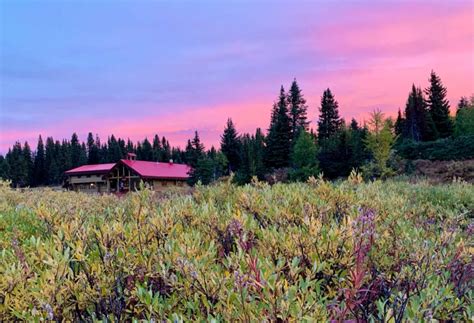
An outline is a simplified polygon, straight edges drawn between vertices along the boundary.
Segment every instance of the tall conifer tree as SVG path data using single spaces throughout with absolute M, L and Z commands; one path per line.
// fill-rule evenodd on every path
M 417 141 L 422 141 L 435 140 L 438 136 L 437 132 L 430 114 L 427 109 L 423 94 L 420 88 L 417 88 L 413 83 L 407 102 L 405 110 L 405 130 L 402 137 Z
M 338 133 L 342 125 L 342 121 L 339 115 L 338 107 L 338 103 L 335 98 L 330 89 L 324 91 L 321 101 L 320 112 L 318 124 L 318 138 L 321 140 L 325 140 Z
M 281 86 L 279 99 L 277 103 L 275 103 L 272 112 L 271 122 L 266 140 L 265 159 L 268 168 L 280 168 L 289 166 L 290 153 L 291 149 L 291 123 L 288 115 L 287 98 L 283 86 Z
M 87 154 L 88 156 L 87 160 L 87 164 L 97 164 L 100 162 L 99 157 L 99 149 L 94 139 L 93 135 L 90 131 L 87 138 Z
M 447 91 L 445 87 L 444 87 L 440 78 L 433 70 L 430 76 L 430 85 L 425 91 L 427 98 L 427 106 L 435 127 L 438 134 L 440 138 L 445 138 L 451 136 L 453 132 L 453 125 L 450 116 L 449 106 L 449 102 L 446 97 Z
M 228 172 L 235 172 L 238 168 L 240 164 L 240 146 L 239 137 L 231 118 L 230 117 L 227 121 L 223 134 L 221 137 L 221 149 L 222 153 L 226 156 L 228 163 Z
M 161 161 L 161 155 L 162 151 L 161 142 L 159 137 L 156 133 L 153 139 L 152 149 L 153 161 Z
M 45 156 L 45 150 L 43 141 L 41 135 L 40 135 L 38 139 L 38 142 L 34 160 L 34 178 L 33 185 L 37 186 L 40 185 L 44 185 L 46 182 Z
M 138 159 L 146 161 L 152 161 L 153 159 L 153 151 L 152 146 L 148 139 L 146 138 L 145 138 L 141 146 L 141 152 L 140 156 L 136 156 L 138 157 Z
M 405 119 L 404 119 L 400 110 L 399 108 L 397 117 L 394 128 L 396 136 L 402 136 L 405 125 Z
M 290 88 L 288 95 L 288 105 L 291 127 L 292 141 L 295 142 L 299 135 L 299 131 L 308 129 L 309 123 L 307 120 L 307 108 L 306 101 L 303 96 L 301 89 L 297 83 L 296 79 L 294 79 Z
M 33 161 L 31 149 L 28 143 L 28 142 L 25 141 L 22 154 L 23 152 L 24 173 L 25 177 L 24 178 L 24 185 L 27 186 L 31 186 L 33 182 L 34 178 L 34 163 Z

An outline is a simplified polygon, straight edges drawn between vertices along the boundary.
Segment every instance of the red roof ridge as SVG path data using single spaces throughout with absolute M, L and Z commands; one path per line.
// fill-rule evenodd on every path
M 146 178 L 150 178 L 181 179 L 185 179 L 189 178 L 190 167 L 185 164 L 163 162 L 149 161 L 135 160 L 121 159 L 120 162 L 126 165 L 131 168 L 136 172 L 142 177 Z
M 101 174 L 109 172 L 117 165 L 121 163 L 130 168 L 143 178 L 160 179 L 174 179 L 185 180 L 189 178 L 190 166 L 183 164 L 168 162 L 160 162 L 136 160 L 122 159 L 116 163 L 111 163 L 87 165 L 80 166 L 65 172 L 65 174 L 70 175 L 90 174 L 97 173 Z

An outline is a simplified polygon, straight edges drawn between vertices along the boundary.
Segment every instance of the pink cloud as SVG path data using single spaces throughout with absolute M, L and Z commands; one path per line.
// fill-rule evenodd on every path
M 370 111 L 380 108 L 389 115 L 394 115 L 399 108 L 403 109 L 412 83 L 423 88 L 427 87 L 429 74 L 432 68 L 440 75 L 447 89 L 451 106 L 455 107 L 460 97 L 474 93 L 474 54 L 473 2 L 445 7 L 441 1 L 435 6 L 405 2 L 379 5 L 359 7 L 354 5 L 345 10 L 341 10 L 330 20 L 302 30 L 294 50 L 309 62 L 292 76 L 280 71 L 271 71 L 257 78 L 250 84 L 219 84 L 221 92 L 216 104 L 189 106 L 163 114 L 141 115 L 139 111 L 152 111 L 151 107 L 133 106 L 130 115 L 117 117 L 112 114 L 101 120 L 86 116 L 48 128 L 37 127 L 24 131 L 1 131 L 0 150 L 5 152 L 17 139 L 28 140 L 34 147 L 39 133 L 59 139 L 75 131 L 84 139 L 88 131 L 98 133 L 103 140 L 111 134 L 136 141 L 157 134 L 166 136 L 172 144 L 184 147 L 187 139 L 193 136 L 194 130 L 198 130 L 207 147 L 217 146 L 226 120 L 230 116 L 237 125 L 239 132 L 254 132 L 256 127 L 267 128 L 272 104 L 276 97 L 281 83 L 287 88 L 295 75 L 309 104 L 308 115 L 314 126 L 318 114 L 317 110 L 323 90 L 330 86 L 339 102 L 342 116 L 348 120 L 353 117 L 360 121 L 364 120 Z M 246 61 L 261 55 L 265 46 L 237 43 L 224 48 L 222 52 L 204 49 L 197 53 L 200 58 L 189 64 L 223 61 L 227 59 Z M 235 96 L 231 99 L 224 97 L 223 93 L 233 93 L 231 88 L 246 86 L 250 89 L 252 94 Z M 266 92 L 270 83 L 274 89 L 273 93 Z M 279 79 L 282 74 L 285 79 Z

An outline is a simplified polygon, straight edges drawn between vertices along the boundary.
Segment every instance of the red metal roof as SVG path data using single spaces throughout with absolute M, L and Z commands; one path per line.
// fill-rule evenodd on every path
M 99 164 L 85 165 L 66 171 L 65 174 L 70 175 L 90 174 L 95 173 L 104 174 L 102 173 L 107 173 L 117 164 L 115 163 L 107 163 L 105 164 Z
M 182 179 L 184 180 L 189 178 L 189 173 L 191 169 L 188 165 L 182 164 L 171 163 L 161 162 L 155 162 L 135 160 L 128 160 L 122 159 L 121 162 L 129 167 L 139 174 L 143 178 L 148 178 L 157 179 L 161 178 L 168 179 Z

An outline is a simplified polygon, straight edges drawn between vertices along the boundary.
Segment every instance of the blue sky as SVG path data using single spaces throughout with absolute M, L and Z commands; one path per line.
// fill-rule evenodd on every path
M 383 1 L 376 5 L 368 1 L 344 1 L 336 5 L 329 1 L 280 2 L 270 1 L 88 1 L 2 1 L 0 5 L 0 86 L 0 152 L 18 140 L 27 140 L 34 145 L 39 134 L 60 139 L 76 131 L 83 139 L 89 130 L 104 137 L 112 133 L 137 140 L 156 133 L 167 136 L 173 144 L 182 145 L 196 128 L 208 144 L 216 144 L 227 117 L 232 117 L 241 131 L 252 131 L 257 127 L 267 128 L 270 109 L 281 84 L 287 86 L 297 77 L 310 106 L 310 117 L 315 121 L 320 95 L 325 88 L 331 87 L 340 103 L 343 117 L 362 120 L 368 111 L 378 107 L 390 114 L 403 106 L 412 82 L 424 86 L 432 68 L 438 71 L 447 86 L 453 106 L 460 95 L 469 95 L 473 92 L 473 2 L 459 1 L 447 3 L 429 1 Z M 438 32 L 439 39 L 432 36 Z

